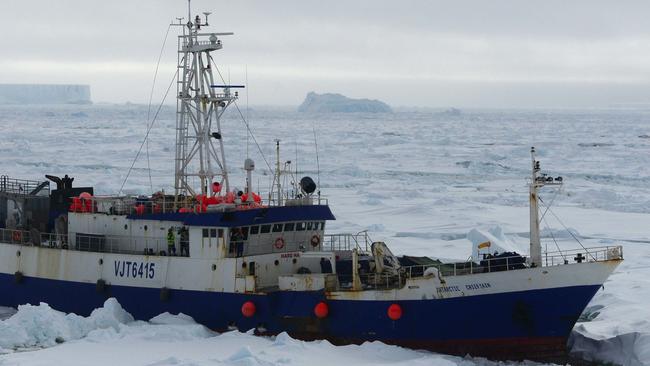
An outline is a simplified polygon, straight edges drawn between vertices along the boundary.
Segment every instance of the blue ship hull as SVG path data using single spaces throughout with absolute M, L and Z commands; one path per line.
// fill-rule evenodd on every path
M 234 325 L 242 331 L 258 327 L 265 334 L 275 334 L 285 331 L 299 339 L 327 339 L 337 344 L 378 340 L 386 343 L 462 355 L 468 354 L 499 358 L 538 359 L 564 355 L 567 338 L 577 319 L 600 286 L 579 286 L 444 299 L 398 301 L 404 312 L 400 320 L 392 321 L 386 315 L 386 310 L 392 301 L 328 300 L 324 292 L 276 292 L 265 295 L 178 290 L 170 290 L 167 300 L 161 300 L 161 289 L 110 285 L 100 292 L 94 284 L 25 277 L 17 284 L 13 275 L 0 274 L 1 305 L 15 307 L 21 304 L 46 302 L 54 309 L 86 316 L 102 305 L 108 297 L 115 297 L 136 319 L 147 320 L 163 312 L 188 314 L 198 322 L 214 330 L 223 331 Z M 329 307 L 329 316 L 319 320 L 313 313 L 315 304 L 325 300 Z M 255 316 L 248 318 L 241 314 L 242 303 L 252 301 L 256 306 Z

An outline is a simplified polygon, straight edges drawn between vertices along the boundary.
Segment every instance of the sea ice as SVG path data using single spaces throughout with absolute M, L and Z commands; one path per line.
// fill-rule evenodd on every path
M 544 171 L 565 177 L 563 190 L 540 192 L 545 203 L 553 203 L 553 214 L 549 212 L 542 223 L 543 245 L 549 249 L 579 247 L 569 231 L 585 246 L 623 244 L 625 260 L 590 303 L 591 312 L 574 328 L 573 349 L 583 355 L 612 362 L 626 362 L 621 356 L 649 365 L 650 271 L 650 143 L 648 125 L 650 110 L 464 110 L 460 117 L 425 111 L 398 111 L 388 114 L 336 114 L 304 115 L 293 110 L 256 108 L 250 111 L 250 125 L 269 166 L 248 140 L 238 114 L 227 112 L 222 125 L 231 182 L 244 182 L 243 160 L 249 155 L 257 162 L 253 189 L 266 193 L 271 183 L 275 138 L 281 138 L 282 160 L 292 160 L 292 168 L 317 180 L 337 219 L 327 223 L 326 232 L 359 232 L 369 228 L 372 240 L 387 242 L 393 252 L 465 261 L 472 253 L 472 243 L 489 238 L 502 248 L 518 248 L 523 255 L 528 251 L 528 192 L 525 179 L 530 176 L 530 146 L 536 146 Z M 0 174 L 29 179 L 43 179 L 44 174 L 71 174 L 79 186 L 93 185 L 98 195 L 118 192 L 145 133 L 147 106 L 94 105 L 90 106 L 0 106 L 0 126 L 4 126 L 0 147 Z M 39 358 L 62 364 L 80 364 L 102 356 L 116 364 L 222 364 L 245 344 L 257 358 L 278 364 L 331 363 L 365 364 L 384 363 L 367 346 L 334 347 L 324 342 L 306 343 L 313 357 L 294 355 L 284 347 L 270 348 L 270 340 L 238 334 L 214 336 L 183 324 L 155 324 L 136 322 L 91 331 L 85 338 L 35 352 L 3 355 L 4 364 L 36 364 Z M 146 195 L 161 189 L 173 191 L 175 108 L 164 107 L 149 137 L 150 171 L 144 151 L 125 184 L 124 192 Z M 21 343 L 42 348 L 43 344 L 12 323 L 0 323 L 0 345 L 11 350 Z M 400 354 L 402 364 L 460 363 L 464 360 L 382 346 L 387 353 Z M 64 320 L 58 320 L 61 328 L 43 335 L 43 342 L 54 342 L 57 335 L 76 334 Z M 155 335 L 166 331 L 165 341 L 156 342 Z M 473 240 L 467 240 L 474 228 L 479 235 Z M 500 227 L 500 234 L 485 229 Z M 164 317 L 151 322 L 172 322 Z M 80 111 L 86 118 L 71 117 Z M 24 324 L 36 323 L 37 317 Z

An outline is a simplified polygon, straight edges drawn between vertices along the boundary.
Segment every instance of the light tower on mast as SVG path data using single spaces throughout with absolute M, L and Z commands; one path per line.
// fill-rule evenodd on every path
M 177 79 L 176 153 L 175 158 L 175 205 L 181 205 L 183 200 L 200 193 L 207 195 L 212 193 L 212 183 L 217 180 L 226 190 L 230 189 L 221 128 L 221 118 L 227 107 L 237 99 L 238 93 L 231 94 L 231 89 L 244 87 L 229 85 L 215 85 L 213 71 L 217 67 L 210 53 L 222 48 L 221 36 L 231 35 L 234 33 L 200 33 L 201 29 L 208 26 L 208 12 L 204 13 L 204 19 L 197 15 L 192 19 L 189 0 L 188 1 L 188 21 L 183 24 L 181 18 L 174 25 L 183 28 L 182 34 L 178 36 Z

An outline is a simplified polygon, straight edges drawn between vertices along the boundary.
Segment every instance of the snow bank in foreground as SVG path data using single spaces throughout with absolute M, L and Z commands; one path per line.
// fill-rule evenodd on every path
M 235 331 L 209 337 L 183 340 L 169 340 L 156 338 L 144 339 L 139 335 L 144 331 L 142 327 L 126 325 L 133 330 L 121 338 L 117 337 L 100 342 L 90 342 L 80 340 L 35 352 L 23 352 L 6 355 L 2 361 L 3 366 L 16 365 L 25 366 L 51 364 L 107 366 L 111 365 L 189 365 L 198 366 L 217 365 L 248 366 L 305 365 L 313 366 L 354 365 L 417 366 L 421 365 L 452 366 L 475 366 L 538 365 L 532 362 L 516 363 L 499 363 L 477 358 L 463 358 L 407 349 L 376 342 L 368 342 L 361 345 L 335 346 L 326 341 L 305 342 L 293 339 L 284 332 L 275 337 L 261 337 Z
M 88 318 L 72 314 L 67 314 L 54 310 L 46 302 L 36 306 L 27 304 L 19 306 L 17 313 L 5 320 L 0 322 L 0 348 L 5 349 L 40 347 L 47 347 L 70 340 L 82 338 L 95 329 L 110 328 L 117 330 L 120 325 L 134 320 L 132 316 L 121 307 L 117 300 L 112 298 L 107 300 L 102 308 L 95 309 Z
M 520 254 L 526 254 L 528 250 L 525 250 L 511 240 L 504 234 L 503 230 L 500 226 L 496 226 L 489 229 L 487 232 L 479 229 L 472 229 L 467 235 L 467 239 L 472 242 L 472 258 L 479 260 L 483 254 L 490 253 L 516 252 Z M 478 247 L 480 244 L 490 242 L 489 247 L 480 249 Z

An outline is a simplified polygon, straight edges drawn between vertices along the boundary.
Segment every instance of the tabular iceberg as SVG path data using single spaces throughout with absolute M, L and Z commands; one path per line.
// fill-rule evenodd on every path
M 58 84 L 0 84 L 0 104 L 91 104 L 90 93 L 90 85 Z

